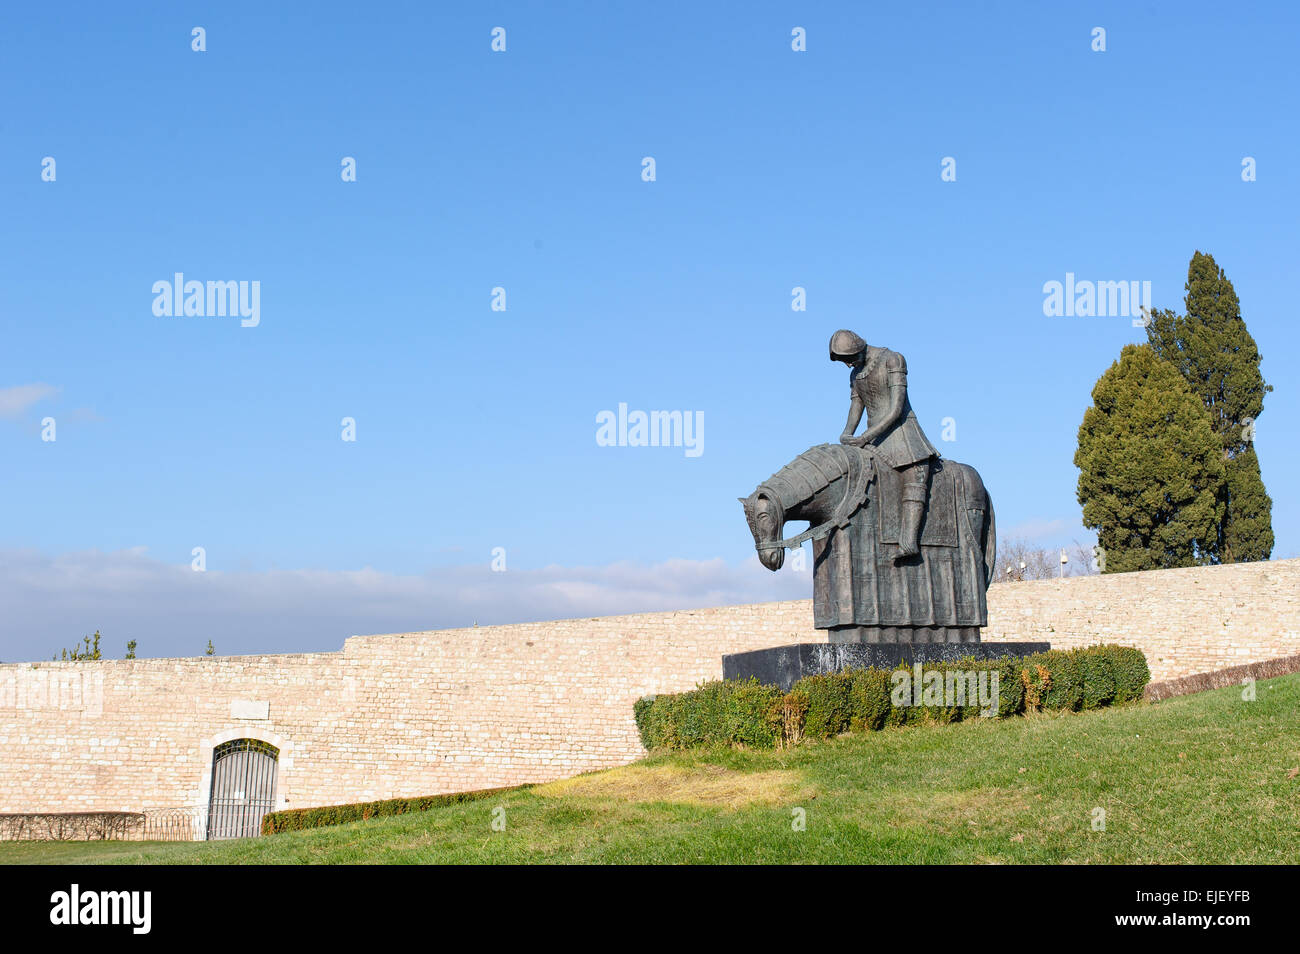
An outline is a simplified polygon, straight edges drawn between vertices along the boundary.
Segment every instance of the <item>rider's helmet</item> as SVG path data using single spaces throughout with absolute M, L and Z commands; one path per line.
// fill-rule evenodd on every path
M 830 359 L 834 361 L 853 357 L 864 351 L 867 347 L 866 343 L 860 336 L 849 330 L 842 329 L 835 332 L 831 337 L 829 345 Z

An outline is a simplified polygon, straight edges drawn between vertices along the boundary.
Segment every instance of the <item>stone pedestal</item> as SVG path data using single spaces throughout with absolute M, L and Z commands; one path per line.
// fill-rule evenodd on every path
M 723 677 L 727 679 L 745 679 L 756 677 L 761 683 L 775 685 L 786 691 L 803 676 L 864 668 L 893 669 L 901 663 L 954 662 L 966 658 L 981 660 L 1025 656 L 1051 649 L 1048 642 L 872 643 L 854 642 L 850 643 L 802 643 L 723 656 Z
M 897 626 L 842 626 L 828 628 L 827 633 L 829 642 L 837 644 L 871 643 L 882 644 L 907 643 L 958 643 L 967 644 L 980 642 L 980 626 Z

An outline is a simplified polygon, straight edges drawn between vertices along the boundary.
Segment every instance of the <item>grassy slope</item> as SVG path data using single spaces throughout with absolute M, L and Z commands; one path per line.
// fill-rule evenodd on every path
M 177 863 L 593 862 L 1137 862 L 1300 862 L 1300 777 L 1287 778 L 1300 764 L 1300 674 L 1258 683 L 1258 701 L 1242 702 L 1238 688 L 1108 711 L 890 730 L 775 752 L 720 751 L 658 755 L 633 766 L 427 813 L 265 838 L 208 844 L 0 843 L 0 862 Z M 807 830 L 792 831 L 793 806 L 807 809 Z M 1091 830 L 1092 808 L 1106 808 L 1106 832 Z M 507 830 L 491 831 L 491 811 L 504 806 Z

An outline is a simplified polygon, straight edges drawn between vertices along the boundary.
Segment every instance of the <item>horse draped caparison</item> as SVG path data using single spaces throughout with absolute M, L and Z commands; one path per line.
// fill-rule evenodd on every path
M 996 557 L 994 509 L 978 471 L 966 464 L 936 458 L 919 538 L 920 555 L 897 562 L 901 501 L 898 473 L 869 447 L 823 443 L 809 449 L 759 485 L 749 497 L 741 499 L 760 561 L 773 572 L 783 566 L 785 549 L 813 540 L 814 626 L 857 641 L 978 642 L 979 628 L 987 625 L 986 589 L 993 575 Z M 784 539 L 786 522 L 809 521 L 809 529 Z

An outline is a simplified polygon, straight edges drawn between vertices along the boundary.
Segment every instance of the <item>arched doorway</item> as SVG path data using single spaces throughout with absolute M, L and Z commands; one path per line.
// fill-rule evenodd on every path
M 279 748 L 258 739 L 242 738 L 220 744 L 213 749 L 212 772 L 206 837 L 210 840 L 252 837 L 260 834 L 262 818 L 275 808 L 275 793 Z

